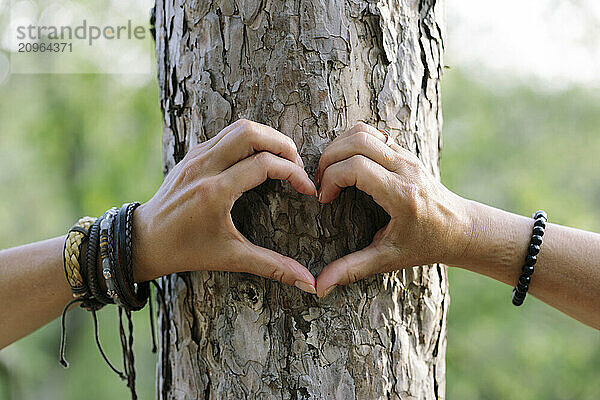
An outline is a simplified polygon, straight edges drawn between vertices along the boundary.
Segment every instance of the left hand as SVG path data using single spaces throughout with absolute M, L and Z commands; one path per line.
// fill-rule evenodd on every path
M 415 155 L 395 143 L 386 144 L 387 136 L 371 126 L 361 123 L 334 140 L 322 153 L 316 175 L 317 181 L 321 185 L 318 194 L 320 203 L 328 203 L 335 199 L 344 187 L 354 186 L 370 195 L 391 217 L 390 222 L 376 234 L 372 243 L 364 249 L 347 255 L 327 265 L 317 278 L 317 295 L 323 297 L 337 286 L 351 283 L 371 275 L 417 265 L 423 265 L 452 259 L 468 245 L 471 226 L 466 213 L 466 200 L 456 195 L 443 186 L 425 167 Z
M 211 139 L 192 148 L 181 161 L 170 171 L 160 188 L 150 201 L 140 206 L 134 215 L 134 274 L 137 280 L 143 281 L 175 272 L 199 270 L 245 272 L 273 279 L 314 294 L 314 278 L 309 270 L 294 260 L 270 250 L 252 244 L 234 226 L 230 212 L 235 201 L 245 192 L 259 185 L 267 179 L 287 180 L 294 189 L 306 195 L 315 195 L 317 190 L 303 168 L 303 164 L 292 139 L 270 127 L 247 120 L 238 120 Z

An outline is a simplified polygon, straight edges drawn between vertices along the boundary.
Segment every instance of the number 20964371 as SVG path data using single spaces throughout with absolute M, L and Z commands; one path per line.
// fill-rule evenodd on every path
M 37 43 L 28 43 L 22 42 L 18 44 L 18 52 L 22 53 L 27 52 L 31 52 L 35 53 L 39 52 L 44 53 L 48 52 L 51 53 L 62 53 L 67 52 L 72 53 L 72 43 L 43 43 L 45 42 Z

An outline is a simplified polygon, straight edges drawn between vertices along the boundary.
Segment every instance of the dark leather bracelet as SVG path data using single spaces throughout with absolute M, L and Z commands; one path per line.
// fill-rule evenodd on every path
M 101 222 L 100 229 L 100 241 L 99 243 L 100 249 L 102 273 L 105 280 L 107 290 L 106 293 L 114 302 L 117 302 L 117 294 L 115 286 L 114 272 L 113 247 L 113 242 L 114 238 L 113 233 L 113 228 L 114 218 L 116 214 L 116 208 L 112 208 L 106 212 L 105 217 Z
M 132 258 L 132 242 L 133 220 L 133 213 L 140 204 L 138 202 L 134 202 L 122 207 L 119 214 L 120 218 L 120 245 L 123 250 L 121 253 L 122 255 L 122 266 L 124 269 L 125 275 L 130 282 L 134 281 Z
M 149 282 L 143 282 L 138 284 L 134 283 L 133 277 L 131 229 L 131 221 L 135 207 L 137 207 L 138 203 L 132 203 L 128 204 L 124 204 L 119 211 L 114 224 L 114 268 L 113 268 L 118 298 L 114 299 L 123 307 L 127 310 L 136 311 L 144 307 L 149 296 Z M 128 228 L 128 218 L 129 220 L 129 231 Z
M 100 226 L 101 221 L 104 219 L 106 214 L 102 215 L 104 216 L 99 217 L 90 229 L 90 232 L 86 256 L 86 277 L 90 291 L 96 304 L 96 309 L 100 308 L 105 304 L 112 304 L 114 302 L 101 287 L 98 278 L 98 264 L 99 248 Z

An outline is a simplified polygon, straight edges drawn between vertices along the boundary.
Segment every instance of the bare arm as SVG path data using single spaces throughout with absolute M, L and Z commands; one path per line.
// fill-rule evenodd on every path
M 145 281 L 175 272 L 201 270 L 221 270 L 252 273 L 315 293 L 315 279 L 307 269 L 293 259 L 250 243 L 234 226 L 230 212 L 235 201 L 245 192 L 264 182 L 267 178 L 285 180 L 298 192 L 308 195 L 316 195 L 316 188 L 304 170 L 294 142 L 288 137 L 269 127 L 246 120 L 240 120 L 224 129 L 213 138 L 191 149 L 182 161 L 174 167 L 152 199 L 138 208 L 134 215 L 133 224 L 134 280 Z M 72 297 L 64 275 L 62 256 L 64 236 L 0 252 L 0 349 L 59 316 L 64 306 Z
M 555 308 L 588 325 L 600 329 L 600 235 L 551 223 L 546 228 L 541 248 L 528 292 Z M 466 245 L 464 253 L 444 261 L 447 264 L 461 267 L 488 276 L 512 286 L 516 285 L 527 251 L 534 220 L 471 201 L 466 201 L 467 205 L 466 209 L 472 221 L 473 234 L 465 237 L 471 243 Z
M 317 279 L 317 294 L 323 297 L 338 285 L 345 285 L 372 274 L 439 262 L 464 268 L 488 276 L 512 286 L 516 285 L 527 251 L 532 232 L 533 220 L 465 199 L 451 192 L 431 176 L 422 164 L 413 154 L 393 143 L 388 146 L 384 135 L 368 125 L 359 124 L 333 142 L 322 154 L 316 178 L 320 180 L 319 199 L 324 203 L 332 201 L 344 187 L 353 186 L 368 193 L 387 211 L 391 218 L 389 224 L 378 232 L 372 244 L 363 250 L 348 255 L 327 265 Z M 554 224 L 548 224 L 528 292 L 561 311 L 590 326 L 600 329 L 600 235 Z M 511 302 L 511 290 L 507 290 L 506 302 Z
M 64 242 L 64 236 L 6 250 L 0 251 L 0 349 L 40 327 L 59 316 L 64 306 L 72 297 L 70 289 L 65 279 L 63 268 L 62 254 Z

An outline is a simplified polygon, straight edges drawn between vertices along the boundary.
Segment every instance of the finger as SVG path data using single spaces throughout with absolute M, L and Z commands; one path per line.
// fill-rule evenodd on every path
M 316 294 L 315 279 L 308 269 L 296 261 L 271 250 L 257 246 L 246 240 L 239 249 L 240 271 L 250 273 L 278 281 L 285 284 L 297 287 L 302 290 L 312 294 Z
M 391 189 L 390 184 L 392 173 L 377 163 L 361 155 L 355 155 L 347 159 L 333 164 L 324 170 L 321 184 L 318 195 L 319 202 L 323 203 L 327 203 L 335 199 L 344 187 L 355 186 L 360 190 L 372 196 L 375 201 L 387 211 L 390 210 L 390 202 L 388 193 Z
M 397 153 L 382 141 L 367 133 L 363 132 L 358 132 L 339 141 L 335 141 L 326 148 L 320 157 L 319 164 L 317 171 L 323 171 L 332 164 L 338 162 L 356 155 L 362 155 L 381 165 L 390 171 L 394 171 L 398 168 Z
M 215 145 L 226 135 L 242 123 L 243 119 L 240 119 L 227 126 L 220 131 L 214 136 L 203 142 L 199 143 L 192 148 L 189 153 L 202 153 L 207 151 Z
M 407 149 L 393 142 L 389 144 L 390 149 L 396 153 L 395 157 L 396 163 L 396 167 L 393 172 L 405 174 L 412 169 L 418 166 L 425 167 L 422 161 L 413 153 Z
M 225 170 L 239 161 L 244 159 L 257 152 L 267 151 L 286 159 L 303 167 L 303 163 L 297 151 L 296 145 L 292 139 L 278 131 L 268 126 L 245 120 L 242 120 L 240 123 L 225 135 L 210 149 L 212 162 L 215 168 L 220 171 Z
M 386 135 L 384 134 L 376 128 L 363 122 L 359 122 L 351 128 L 340 135 L 335 140 L 340 140 L 360 132 L 364 132 L 371 135 L 384 142 L 387 140 Z
M 232 123 L 224 128 L 218 133 L 213 137 L 204 142 L 201 143 L 197 146 L 204 147 L 206 151 L 211 148 L 215 145 L 224 137 L 230 132 L 235 129 L 246 123 L 251 122 L 251 121 L 241 118 Z
M 409 152 L 410 154 L 410 152 L 395 142 L 391 142 L 388 144 L 388 148 L 389 147 L 393 150 L 400 153 Z
M 224 180 L 224 186 L 230 188 L 233 202 L 242 195 L 241 194 L 257 186 L 262 183 L 267 179 L 287 180 L 295 190 L 303 194 L 312 195 L 316 195 L 316 189 L 314 184 L 310 179 L 304 169 L 292 162 L 268 152 L 259 152 L 237 163 L 220 174 L 219 177 Z
M 363 122 L 359 122 L 351 128 L 335 138 L 333 142 L 329 146 L 336 143 L 344 140 L 351 136 L 355 135 L 359 133 L 364 133 L 370 135 L 386 144 L 387 140 L 387 136 L 383 133 L 377 129 Z M 316 180 L 319 184 L 322 177 L 323 168 L 317 168 L 315 175 Z
M 382 270 L 381 262 L 382 256 L 377 248 L 372 244 L 367 247 L 359 251 L 347 255 L 334 261 L 326 266 L 324 268 L 318 276 L 316 283 L 317 296 L 322 298 L 329 294 L 335 287 L 352 283 L 379 272 Z
M 420 159 L 413 153 L 407 149 L 398 144 L 394 142 L 390 142 L 389 146 L 392 150 L 396 152 L 399 157 L 397 158 L 399 162 L 398 163 L 400 166 L 402 162 L 408 161 L 422 163 Z

